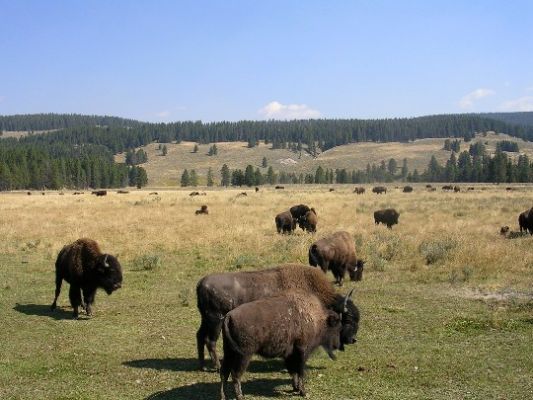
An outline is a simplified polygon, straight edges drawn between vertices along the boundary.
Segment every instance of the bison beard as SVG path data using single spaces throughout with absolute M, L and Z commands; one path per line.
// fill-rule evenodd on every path
M 94 302 L 95 294 L 98 287 L 103 288 L 108 295 L 117 289 L 121 287 L 122 279 L 122 271 L 121 266 L 116 257 L 101 252 L 98 245 L 94 240 L 84 238 L 78 240 L 71 244 L 64 246 L 58 255 L 55 266 L 56 270 L 56 284 L 55 297 L 51 307 L 53 311 L 57 305 L 57 300 L 59 296 L 63 279 L 70 284 L 69 296 L 70 302 L 73 308 L 73 316 L 76 320 L 79 315 L 78 309 L 80 305 L 86 310 L 87 316 L 92 314 L 91 306 Z
M 332 285 L 320 270 L 297 264 L 287 264 L 259 271 L 212 274 L 205 277 L 198 282 L 197 289 L 197 303 L 201 318 L 201 324 L 197 334 L 197 346 L 200 369 L 204 370 L 204 346 L 207 347 L 216 369 L 221 368 L 216 351 L 216 344 L 222 328 L 223 318 L 228 312 L 242 304 L 276 295 L 286 290 L 297 289 L 316 295 L 326 307 L 342 315 L 341 345 L 355 343 L 354 337 L 358 329 L 359 319 L 359 312 L 352 300 L 336 293 Z
M 292 378 L 293 390 L 305 397 L 304 377 L 305 363 L 316 347 L 322 346 L 331 358 L 335 359 L 333 351 L 340 348 L 341 321 L 338 313 L 326 309 L 320 300 L 311 293 L 299 291 L 289 291 L 278 296 L 246 303 L 232 310 L 226 315 L 223 326 L 223 340 L 224 356 L 220 372 L 221 380 L 220 398 L 226 399 L 224 387 L 231 372 L 237 400 L 243 399 L 240 381 L 242 375 L 246 370 L 251 358 L 255 353 L 267 358 L 282 357 L 286 367 Z

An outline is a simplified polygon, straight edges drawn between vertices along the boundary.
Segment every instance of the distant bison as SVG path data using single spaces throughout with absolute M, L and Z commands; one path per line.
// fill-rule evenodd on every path
M 126 190 L 118 190 L 117 193 L 120 194 L 127 194 L 130 192 Z
M 430 192 L 435 192 L 437 189 L 435 187 L 431 187 L 426 190 Z
M 255 187 L 255 191 L 256 193 L 260 191 L 259 187 Z
M 451 191 L 455 188 L 451 185 L 444 185 L 443 187 L 442 185 L 442 190 L 445 191 Z
M 101 252 L 98 245 L 94 240 L 83 238 L 68 245 L 64 246 L 58 255 L 55 266 L 56 272 L 56 284 L 55 297 L 51 307 L 52 311 L 56 308 L 57 302 L 61 289 L 63 279 L 70 284 L 69 298 L 73 309 L 73 317 L 77 319 L 79 315 L 78 308 L 81 305 L 85 310 L 88 316 L 92 314 L 91 307 L 94 302 L 95 294 L 98 287 L 102 288 L 109 294 L 121 287 L 122 281 L 122 268 L 116 257 Z M 83 291 L 83 302 L 81 294 Z
M 385 209 L 379 210 L 374 212 L 374 219 L 376 225 L 380 223 L 385 224 L 390 230 L 393 225 L 398 224 L 398 219 L 400 214 L 394 209 L 390 208 L 391 209 Z
M 387 188 L 382 186 L 377 186 L 372 189 L 373 194 L 374 193 L 379 194 L 385 193 L 387 192 Z
M 354 189 L 354 193 L 359 194 L 357 195 L 361 194 L 364 194 L 366 190 L 364 187 L 357 187 Z
M 92 191 L 91 195 L 92 194 L 93 194 L 97 196 L 98 197 L 102 196 L 106 196 L 107 194 L 107 190 L 98 190 L 96 191 Z
M 73 194 L 74 195 L 81 195 L 85 193 L 83 192 L 75 191 Z
M 322 346 L 331 359 L 335 359 L 334 350 L 340 349 L 341 318 L 339 314 L 326 308 L 319 298 L 312 294 L 300 291 L 290 291 L 279 295 L 246 303 L 230 311 L 225 317 L 223 327 L 223 341 L 224 355 L 220 372 L 221 380 L 220 398 L 226 399 L 224 387 L 231 373 L 237 400 L 243 399 L 240 380 L 254 354 L 269 358 L 279 357 L 283 359 L 288 372 L 292 376 L 292 389 L 302 396 L 306 395 L 304 380 L 305 365 L 308 358 L 317 347 Z
M 202 205 L 200 209 L 195 211 L 195 215 L 206 214 L 206 215 L 209 214 L 208 210 L 208 206 L 206 205 Z
M 28 191 L 27 194 L 27 195 L 31 195 L 32 193 Z
M 299 221 L 298 223 L 300 228 L 305 231 L 310 232 L 316 232 L 317 222 L 318 224 L 318 218 L 316 212 L 314 208 L 311 208 Z
M 199 196 L 200 194 L 200 192 L 196 191 L 194 191 L 190 193 L 189 196 Z
M 282 190 L 284 189 L 284 186 L 275 186 L 275 189 Z
M 467 191 L 473 191 L 476 189 L 473 187 L 469 187 L 468 186 Z
M 461 191 L 461 188 L 458 186 L 454 186 L 453 191 L 456 193 Z
M 275 222 L 278 233 L 291 233 L 295 230 L 297 221 L 291 214 L 290 211 L 286 211 L 279 214 L 275 216 Z
M 403 188 L 403 192 L 405 193 L 409 193 L 413 192 L 413 187 L 409 186 L 404 186 Z
M 301 290 L 314 295 L 329 309 L 341 314 L 342 326 L 340 334 L 340 350 L 344 350 L 344 345 L 354 343 L 359 323 L 359 312 L 352 300 L 337 293 L 332 285 L 320 270 L 297 264 L 284 264 L 276 267 L 258 271 L 219 273 L 209 275 L 201 279 L 197 285 L 197 303 L 201 316 L 201 325 L 197 333 L 198 356 L 201 369 L 204 369 L 204 346 L 206 346 L 217 369 L 221 366 L 216 351 L 216 345 L 223 323 L 224 316 L 233 309 L 243 304 L 264 298 L 275 296 L 285 291 L 294 289 Z
M 530 209 L 525 211 L 520 214 L 518 219 L 520 230 L 520 232 L 525 231 L 523 232 L 528 232 L 528 230 L 531 235 L 533 235 L 533 207 Z
M 157 192 L 153 191 L 155 192 L 150 192 L 149 195 L 159 195 L 158 192 Z
M 330 192 L 336 191 L 335 190 L 334 188 L 330 188 L 329 191 Z
M 432 188 L 432 185 L 430 184 L 426 184 L 426 186 L 425 186 L 427 189 Z
M 330 269 L 335 277 L 335 284 L 336 282 L 340 287 L 347 271 L 352 281 L 358 281 L 362 280 L 364 261 L 357 259 L 356 255 L 355 244 L 349 233 L 344 231 L 340 231 L 334 233 L 319 240 L 312 244 L 309 250 L 309 263 L 311 266 L 320 267 L 325 274 Z

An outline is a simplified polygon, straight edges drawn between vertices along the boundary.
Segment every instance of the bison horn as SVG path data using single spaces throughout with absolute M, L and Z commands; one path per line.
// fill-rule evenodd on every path
M 350 292 L 345 296 L 343 306 L 343 312 L 347 312 L 347 303 L 348 301 L 351 297 L 353 293 L 355 288 L 352 288 Z
M 107 261 L 108 257 L 108 254 L 106 254 L 104 260 L 104 266 L 107 268 L 110 266 Z

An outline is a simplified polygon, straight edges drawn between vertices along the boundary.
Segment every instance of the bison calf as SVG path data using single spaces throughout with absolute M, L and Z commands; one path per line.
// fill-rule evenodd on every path
M 226 399 L 224 387 L 231 372 L 237 400 L 243 399 L 240 380 L 254 354 L 269 358 L 279 357 L 284 359 L 285 365 L 292 378 L 293 390 L 305 397 L 304 376 L 305 364 L 310 355 L 317 347 L 322 346 L 331 358 L 335 358 L 333 351 L 340 348 L 341 320 L 338 313 L 327 309 L 315 295 L 299 291 L 289 291 L 278 296 L 243 304 L 229 312 L 225 317 L 223 329 L 223 343 L 224 355 L 220 372 L 221 380 L 220 398 Z
M 202 205 L 200 209 L 195 211 L 195 215 L 206 214 L 206 215 L 209 214 L 208 207 L 207 205 Z
M 374 216 L 375 224 L 377 225 L 380 223 L 385 224 L 390 230 L 394 224 L 398 224 L 398 219 L 400 214 L 394 209 L 385 209 L 379 210 L 374 212 Z
M 309 264 L 315 267 L 319 266 L 325 274 L 330 269 L 335 277 L 335 284 L 341 285 L 347 271 L 352 281 L 358 281 L 362 280 L 364 261 L 357 259 L 356 254 L 355 245 L 349 233 L 344 231 L 340 231 L 319 240 L 312 244 L 309 250 Z
M 279 214 L 275 218 L 275 222 L 278 233 L 291 233 L 295 230 L 296 226 L 296 221 L 288 210 Z
M 94 302 L 95 294 L 98 287 L 103 288 L 109 296 L 112 292 L 121 287 L 122 281 L 122 268 L 116 257 L 101 252 L 98 245 L 94 240 L 83 238 L 63 247 L 58 255 L 55 266 L 56 270 L 56 284 L 55 297 L 51 307 L 53 311 L 57 305 L 57 300 L 59 296 L 63 279 L 70 284 L 69 296 L 70 302 L 73 308 L 73 316 L 76 320 L 79 316 L 78 307 L 81 305 L 86 311 L 87 315 L 91 315 L 91 307 Z

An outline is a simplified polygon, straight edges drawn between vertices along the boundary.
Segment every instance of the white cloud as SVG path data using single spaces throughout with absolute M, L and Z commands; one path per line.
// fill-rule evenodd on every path
M 157 117 L 161 118 L 165 118 L 169 116 L 170 115 L 170 111 L 166 110 L 159 112 L 155 114 Z
M 304 104 L 289 104 L 285 105 L 276 101 L 272 101 L 258 111 L 266 119 L 286 120 L 295 119 L 312 119 L 321 117 L 321 113 L 317 110 L 311 108 Z
M 507 111 L 533 111 L 533 96 L 524 96 L 519 98 L 502 103 L 501 109 Z
M 472 108 L 475 102 L 481 99 L 495 94 L 494 90 L 483 88 L 479 88 L 469 93 L 460 99 L 459 106 L 463 109 L 467 109 Z

